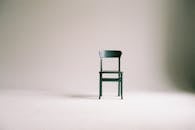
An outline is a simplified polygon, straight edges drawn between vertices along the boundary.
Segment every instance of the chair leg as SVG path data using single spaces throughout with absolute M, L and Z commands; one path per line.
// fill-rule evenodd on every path
M 100 88 L 100 96 L 102 96 L 102 81 L 101 79 Z
M 120 96 L 120 87 L 121 85 L 119 80 L 118 85 L 118 96 Z
M 100 95 L 101 91 L 100 89 L 101 89 L 99 86 L 99 99 L 101 99 L 101 93 Z
M 121 99 L 123 99 L 123 77 L 121 72 Z
M 101 99 L 102 93 L 102 75 L 100 73 L 100 75 L 99 79 L 100 77 L 99 82 L 99 99 Z
M 102 96 L 102 82 L 101 80 L 100 89 L 100 96 Z
M 102 87 L 100 82 L 100 86 L 99 86 L 99 99 L 101 99 L 101 96 L 102 96 Z M 100 81 L 101 82 L 101 81 Z

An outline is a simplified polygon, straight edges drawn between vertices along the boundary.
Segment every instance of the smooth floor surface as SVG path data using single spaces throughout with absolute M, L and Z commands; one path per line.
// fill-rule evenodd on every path
M 125 93 L 124 100 L 120 100 L 120 98 L 111 93 L 103 96 L 102 100 L 98 100 L 98 95 L 94 94 L 53 94 L 45 92 L 37 91 L 11 90 L 0 90 L 0 130 L 195 130 L 195 95 L 193 94 L 182 93 L 148 92 L 137 92 Z

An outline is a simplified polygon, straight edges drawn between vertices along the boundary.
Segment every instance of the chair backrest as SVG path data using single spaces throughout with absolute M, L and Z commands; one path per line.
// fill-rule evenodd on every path
M 116 57 L 120 58 L 122 54 L 122 52 L 118 50 L 104 50 L 99 52 L 100 58 L 111 58 Z
M 105 58 L 118 58 L 118 71 L 120 71 L 120 60 L 122 53 L 121 51 L 117 50 L 104 50 L 99 52 L 100 60 L 100 71 L 104 70 L 103 69 L 102 64 L 102 59 Z

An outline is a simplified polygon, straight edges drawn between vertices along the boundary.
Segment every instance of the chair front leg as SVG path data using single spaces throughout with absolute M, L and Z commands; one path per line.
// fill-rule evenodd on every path
M 119 79 L 118 84 L 118 96 L 120 96 L 120 91 L 121 83 L 120 79 L 121 81 L 121 76 L 122 75 L 118 74 Z
M 123 76 L 121 72 L 121 99 L 123 99 Z
M 99 100 L 101 98 L 102 94 L 102 73 L 99 73 Z

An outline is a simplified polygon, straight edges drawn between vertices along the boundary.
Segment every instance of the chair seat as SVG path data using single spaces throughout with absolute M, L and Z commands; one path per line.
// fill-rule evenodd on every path
M 120 81 L 122 79 L 118 78 L 102 78 L 102 81 Z
M 101 71 L 98 73 L 122 73 L 124 72 L 118 71 Z

